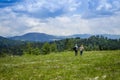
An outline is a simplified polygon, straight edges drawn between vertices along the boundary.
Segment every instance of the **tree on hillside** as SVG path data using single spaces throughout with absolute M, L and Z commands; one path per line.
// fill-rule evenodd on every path
M 26 47 L 23 52 L 25 54 L 32 54 L 32 43 L 28 42 L 27 42 L 25 46 Z
M 74 45 L 74 41 L 71 39 L 66 39 L 65 42 L 65 50 L 72 50 L 72 49 Z
M 50 44 L 47 42 L 46 41 L 42 47 L 41 52 L 42 50 L 42 54 L 49 54 L 51 50 L 50 49 Z
M 55 42 L 51 44 L 50 45 L 51 52 L 57 52 L 57 46 Z

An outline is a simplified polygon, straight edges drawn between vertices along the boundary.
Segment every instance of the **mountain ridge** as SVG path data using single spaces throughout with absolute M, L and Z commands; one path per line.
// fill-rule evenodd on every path
M 28 41 L 34 41 L 43 42 L 47 42 L 52 41 L 59 40 L 67 38 L 77 38 L 75 37 L 84 38 L 88 38 L 92 36 L 97 36 L 97 35 L 105 37 L 109 38 L 110 39 L 120 39 L 120 35 L 116 35 L 106 34 L 96 34 L 96 35 L 90 34 L 76 34 L 68 36 L 57 36 L 43 33 L 38 33 L 32 32 L 34 33 L 27 33 L 23 35 L 19 36 L 9 37 L 9 39 L 15 40 Z
M 28 41 L 38 41 L 42 42 L 46 41 L 50 41 L 60 39 L 56 36 L 55 36 L 43 33 L 27 33 L 21 36 L 19 36 L 9 37 L 9 39 L 15 40 Z

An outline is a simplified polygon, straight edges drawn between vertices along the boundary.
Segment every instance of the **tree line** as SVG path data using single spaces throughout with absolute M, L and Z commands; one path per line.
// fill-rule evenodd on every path
M 86 51 L 97 50 L 120 50 L 120 39 L 109 39 L 106 37 L 101 36 L 97 35 L 99 36 L 92 36 L 88 38 L 84 39 L 78 37 L 74 38 L 68 38 L 60 40 L 48 42 L 38 42 L 22 41 L 17 41 L 5 39 L 0 39 L 0 56 L 11 55 L 22 55 L 26 54 L 41 55 L 49 54 L 49 53 L 53 52 L 57 53 L 55 52 L 68 51 L 72 51 L 75 44 L 78 44 L 79 47 L 81 44 L 84 45 Z

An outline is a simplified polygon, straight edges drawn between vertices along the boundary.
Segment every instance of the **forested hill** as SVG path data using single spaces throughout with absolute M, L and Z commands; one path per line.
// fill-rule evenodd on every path
M 78 44 L 79 47 L 82 43 L 84 46 L 86 51 L 95 50 L 120 50 L 120 39 L 111 39 L 101 36 L 92 36 L 88 38 L 83 38 L 83 39 L 78 37 L 74 38 L 68 38 L 60 40 L 53 41 L 49 42 L 39 42 L 21 41 L 11 40 L 6 38 L 0 37 L 0 55 L 6 55 L 4 54 L 15 55 L 30 54 L 40 55 L 38 54 L 48 54 L 52 52 L 57 52 L 69 50 L 73 50 L 74 45 L 77 44 Z
M 57 40 L 62 39 L 62 37 L 58 37 L 56 36 L 50 35 L 43 33 L 28 33 L 21 36 L 17 36 L 11 37 L 9 39 L 15 40 L 28 41 L 33 41 L 38 42 L 36 41 L 43 42 L 48 41 L 46 42 Z
M 5 38 L 0 36 L 0 46 L 3 46 L 15 44 L 16 41 Z
M 78 34 L 67 36 L 56 36 L 43 33 L 28 33 L 21 36 L 17 36 L 11 37 L 9 39 L 15 40 L 28 41 L 36 41 L 43 42 L 47 41 L 47 42 L 51 41 L 64 39 L 69 38 L 77 38 L 75 37 L 84 38 L 89 38 L 89 37 L 94 35 L 90 34 Z M 110 39 L 119 39 L 120 37 L 120 35 L 116 35 L 104 34 L 99 35 L 105 37 L 106 37 Z
M 12 55 L 21 55 L 22 54 L 21 50 L 22 51 L 21 45 L 25 45 L 26 42 L 14 40 L 8 39 L 0 36 L 0 56 L 3 55 L 7 55 L 5 54 Z
M 9 39 L 4 37 L 0 36 L 0 46 L 5 46 L 5 47 L 18 45 L 26 43 L 22 41 Z
M 120 39 L 120 35 L 107 34 L 98 34 L 94 35 L 90 34 L 77 34 L 70 36 L 75 38 L 76 37 L 84 38 L 88 38 L 92 36 L 100 36 L 107 37 L 109 39 Z

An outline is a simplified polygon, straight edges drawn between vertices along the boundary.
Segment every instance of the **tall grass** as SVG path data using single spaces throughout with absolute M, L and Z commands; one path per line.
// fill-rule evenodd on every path
M 74 52 L 67 52 L 69 51 L 58 53 L 52 53 L 48 55 L 41 55 L 37 56 L 33 55 L 28 55 L 20 56 L 8 57 L 0 58 L 0 80 L 120 80 L 120 76 L 119 78 L 120 72 L 120 50 L 116 50 L 118 51 L 85 51 L 83 55 L 84 56 L 77 55 L 79 56 L 74 56 Z

